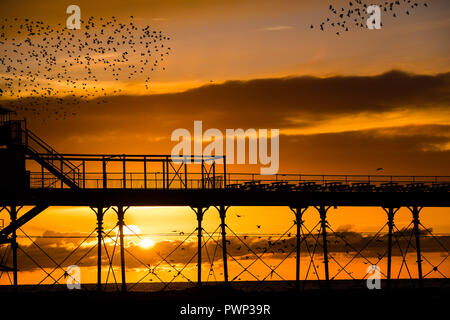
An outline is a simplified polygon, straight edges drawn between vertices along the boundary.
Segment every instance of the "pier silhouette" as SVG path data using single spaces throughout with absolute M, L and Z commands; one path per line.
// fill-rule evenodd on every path
M 183 275 L 183 270 L 171 263 L 168 256 L 161 256 L 161 262 L 165 263 L 176 272 L 176 276 L 201 285 L 205 277 L 201 270 L 205 258 L 202 254 L 208 241 L 214 241 L 221 250 L 223 266 L 222 278 L 217 280 L 228 284 L 240 278 L 230 279 L 227 260 L 238 261 L 229 252 L 230 236 L 242 242 L 241 246 L 253 253 L 258 261 L 264 262 L 261 256 L 270 251 L 295 253 L 296 269 L 294 281 L 285 282 L 299 290 L 305 282 L 300 277 L 300 262 L 301 250 L 310 248 L 308 242 L 313 242 L 315 251 L 322 253 L 324 267 L 322 283 L 324 288 L 330 288 L 335 278 L 329 270 L 329 264 L 332 259 L 330 239 L 352 246 L 344 237 L 339 238 L 327 220 L 327 213 L 331 208 L 344 207 L 378 207 L 386 212 L 386 254 L 379 259 L 387 258 L 387 269 L 382 272 L 390 288 L 392 275 L 392 254 L 394 242 L 411 234 L 407 245 L 416 251 L 417 279 L 419 286 L 424 286 L 424 280 L 430 273 L 424 274 L 423 267 L 424 260 L 421 244 L 425 233 L 432 239 L 434 235 L 419 220 L 420 213 L 428 207 L 450 207 L 450 176 L 330 175 L 280 174 L 265 176 L 250 173 L 229 172 L 225 156 L 191 156 L 174 159 L 169 155 L 103 154 L 67 154 L 59 153 L 25 126 L 26 120 L 13 120 L 9 111 L 2 108 L 0 126 L 0 168 L 2 176 L 0 184 L 0 207 L 9 213 L 10 223 L 0 230 L 0 244 L 10 247 L 12 257 L 10 266 L 3 260 L 0 269 L 13 274 L 12 286 L 18 288 L 18 257 L 17 232 L 31 220 L 52 206 L 90 207 L 96 216 L 97 224 L 94 230 L 97 241 L 97 290 L 101 291 L 105 284 L 102 279 L 102 249 L 105 239 L 111 237 L 103 224 L 104 215 L 108 210 L 116 212 L 118 232 L 114 245 L 120 248 L 121 285 L 118 290 L 127 291 L 124 237 L 125 215 L 128 208 L 134 206 L 183 206 L 193 208 L 197 222 L 197 228 L 185 238 L 197 236 L 197 279 L 192 281 Z M 257 251 L 246 244 L 245 237 L 234 232 L 226 223 L 228 209 L 232 206 L 271 206 L 288 207 L 293 211 L 294 222 L 288 232 L 294 234 L 295 242 L 290 248 L 277 246 L 284 239 L 269 242 L 266 248 Z M 411 228 L 406 230 L 398 230 L 394 223 L 396 211 L 403 207 L 409 208 L 412 217 Z M 206 210 L 216 210 L 221 222 L 215 232 L 208 234 L 202 224 Z M 315 233 L 304 226 L 305 212 L 318 211 L 320 220 Z M 271 272 L 261 282 L 268 281 L 275 275 L 282 278 L 274 267 L 268 266 Z M 437 265 L 432 264 L 432 271 L 446 278 Z M 250 273 L 257 282 L 261 280 L 249 271 L 249 267 L 242 266 L 244 272 Z M 65 270 L 61 263 L 55 261 L 56 269 Z M 108 268 L 112 268 L 112 259 L 106 250 L 109 261 Z M 341 266 L 339 273 L 346 272 L 346 266 Z M 448 249 L 444 247 L 445 260 L 449 254 Z M 155 274 L 155 270 L 149 267 L 149 273 Z M 32 208 L 26 212 L 24 206 Z M 363 258 L 361 251 L 355 250 Z M 402 251 L 403 258 L 408 254 Z M 60 278 L 54 282 L 59 284 Z

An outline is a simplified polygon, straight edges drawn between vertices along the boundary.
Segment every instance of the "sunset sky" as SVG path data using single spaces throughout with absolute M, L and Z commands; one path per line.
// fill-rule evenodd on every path
M 328 5 L 348 7 L 348 1 L 205 0 L 55 1 L 41 1 L 22 0 L 0 2 L 0 24 L 9 24 L 13 18 L 38 20 L 52 26 L 65 23 L 67 6 L 74 3 L 80 6 L 82 19 L 116 16 L 120 22 L 148 26 L 171 38 L 166 44 L 172 49 L 162 66 L 151 73 L 150 90 L 144 88 L 144 76 L 116 81 L 94 67 L 100 81 L 95 85 L 105 88 L 109 95 L 95 94 L 79 105 L 65 108 L 70 115 L 65 121 L 51 115 L 23 112 L 18 115 L 27 117 L 28 128 L 61 153 L 100 153 L 169 154 L 174 144 L 170 139 L 172 131 L 178 128 L 193 130 L 193 120 L 202 120 L 204 129 L 211 128 L 269 128 L 280 129 L 280 173 L 422 175 L 450 175 L 450 2 L 446 0 L 417 1 L 420 5 L 408 15 L 398 7 L 398 17 L 382 13 L 382 30 L 353 29 L 338 36 L 330 27 L 320 32 L 319 24 L 330 15 Z M 128 224 L 136 225 L 145 234 L 167 233 L 173 230 L 189 232 L 195 228 L 194 213 L 188 208 L 131 208 L 126 218 Z M 229 224 L 236 232 L 283 233 L 294 217 L 288 208 L 231 208 Z M 67 233 L 92 231 L 96 219 L 88 208 L 51 208 L 25 226 L 29 234 L 39 235 L 49 231 Z M 330 224 L 336 228 L 343 226 L 359 232 L 377 231 L 386 221 L 385 213 L 379 208 L 339 208 L 330 212 Z M 440 234 L 450 232 L 449 209 L 430 208 L 423 211 L 422 222 Z M 219 223 L 218 214 L 211 209 L 205 217 L 205 228 L 214 230 Z M 405 208 L 400 211 L 397 222 L 399 227 L 409 225 L 411 214 Z M 235 166 L 234 171 L 257 171 L 259 167 Z M 60 108 L 55 98 L 43 98 L 54 108 Z M 305 218 L 317 221 L 317 214 L 312 208 Z M 105 217 L 111 228 L 115 225 L 115 215 Z M 9 98 L 1 96 L 0 105 L 6 104 Z M 165 240 L 164 236 L 152 236 L 155 241 Z M 28 103 L 26 98 L 18 101 L 23 107 Z M 0 48 L 6 48 L 11 45 L 6 41 Z M 236 217 L 237 213 L 245 215 L 241 220 Z M 62 95 L 63 103 L 71 98 Z M 257 224 L 262 226 L 263 231 L 255 229 Z M 283 218 L 274 220 L 274 214 Z M 121 92 L 111 93 L 120 87 Z M 139 63 L 136 58 L 129 63 Z

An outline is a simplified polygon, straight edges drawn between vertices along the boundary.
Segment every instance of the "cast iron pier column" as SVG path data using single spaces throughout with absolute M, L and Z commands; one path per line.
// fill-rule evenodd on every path
M 420 239 L 419 224 L 420 226 L 419 214 L 422 208 L 418 208 L 417 206 L 413 206 L 413 207 L 408 209 L 412 212 L 413 217 L 414 231 L 416 243 L 417 260 L 418 268 L 419 286 L 423 288 L 423 280 L 422 265 L 421 252 Z
M 124 235 L 123 231 L 124 223 L 124 216 L 125 210 L 124 212 L 123 206 L 119 206 L 117 211 L 118 221 L 119 234 L 120 248 L 121 271 L 121 288 L 122 292 L 126 292 L 127 288 L 126 286 L 125 265 L 125 261 L 124 240 Z
M 14 205 L 12 205 L 9 212 L 10 216 L 12 229 L 11 240 L 11 245 L 13 257 L 13 282 L 14 290 L 18 290 L 18 270 L 17 251 L 18 247 L 17 240 L 16 226 L 17 214 L 17 207 Z
M 104 211 L 103 207 L 98 207 L 96 212 L 97 220 L 97 246 L 98 251 L 97 268 L 97 291 L 101 292 L 101 273 L 102 251 L 102 243 L 103 221 Z
M 291 211 L 295 214 L 296 220 L 295 219 L 296 227 L 296 289 L 299 290 L 300 288 L 300 259 L 301 233 L 302 222 L 303 223 L 302 217 L 304 213 L 307 209 L 309 207 L 290 207 Z
M 400 209 L 398 208 L 390 207 L 386 210 L 383 206 L 383 210 L 387 213 L 388 217 L 388 246 L 387 267 L 387 288 L 391 288 L 391 279 L 392 259 L 392 239 L 394 223 L 394 219 L 395 213 Z
M 201 268 L 202 258 L 201 254 L 202 244 L 202 224 L 203 216 L 206 211 L 209 207 L 204 207 L 198 206 L 200 207 L 191 207 L 194 211 L 196 214 L 197 219 L 198 223 L 197 231 L 198 245 L 198 251 L 197 255 L 198 259 L 198 263 L 197 267 L 198 269 L 198 273 L 197 286 L 201 286 L 202 282 L 201 277 Z
M 327 208 L 323 205 L 319 206 L 321 207 L 316 207 L 320 215 L 323 243 L 323 247 L 324 263 L 325 271 L 326 289 L 330 288 L 329 269 L 328 253 L 327 238 L 327 225 L 326 216 L 327 212 L 330 207 Z
M 229 207 L 226 207 L 222 205 L 218 208 L 221 221 L 222 244 L 223 263 L 224 273 L 224 280 L 227 285 L 228 283 L 228 274 L 227 255 L 227 249 L 226 230 L 226 226 L 225 221 L 226 213 Z

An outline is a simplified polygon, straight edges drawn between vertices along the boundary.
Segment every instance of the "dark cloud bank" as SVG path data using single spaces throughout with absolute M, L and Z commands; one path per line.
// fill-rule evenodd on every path
M 320 123 L 333 128 L 334 121 L 344 116 L 377 115 L 382 118 L 384 113 L 399 111 L 428 111 L 447 116 L 450 109 L 450 73 L 431 75 L 418 75 L 397 71 L 393 71 L 376 76 L 340 76 L 321 78 L 311 76 L 226 82 L 222 84 L 213 84 L 179 93 L 136 96 L 129 95 L 109 97 L 107 104 L 97 104 L 97 100 L 93 100 L 82 106 L 76 116 L 64 121 L 48 121 L 44 123 L 41 118 L 30 118 L 30 128 L 61 152 L 122 153 L 169 153 L 174 144 L 170 139 L 171 132 L 178 127 L 193 130 L 193 120 L 202 120 L 204 129 L 211 128 L 293 128 L 312 127 Z M 319 173 L 364 173 L 382 166 L 387 174 L 450 175 L 450 125 L 406 123 L 398 127 L 300 135 L 280 136 L 281 171 L 297 171 Z
M 48 257 L 49 256 L 60 264 L 82 241 L 82 237 L 88 235 L 80 233 L 58 233 L 51 231 L 46 231 L 43 235 L 53 237 L 48 239 L 40 238 L 35 240 L 37 245 L 29 244 L 20 246 L 19 255 L 19 267 L 21 271 L 26 271 L 38 269 L 36 262 L 42 267 L 51 268 L 56 266 Z M 158 242 L 150 249 L 143 249 L 133 243 L 140 242 L 132 237 L 125 240 L 128 244 L 126 256 L 128 268 L 140 268 L 144 267 L 139 261 L 153 267 L 161 262 L 161 257 L 165 257 L 177 247 L 180 247 L 166 260 L 172 264 L 185 265 L 190 259 L 194 265 L 197 259 L 192 259 L 196 254 L 197 242 L 193 240 L 181 244 L 181 240 L 166 240 Z M 263 253 L 266 258 L 284 259 L 289 253 L 291 258 L 295 256 L 296 237 L 292 234 L 288 234 L 282 240 L 277 236 L 240 236 L 246 245 L 236 238 L 229 236 L 228 253 L 238 260 L 254 260 L 255 256 L 250 249 L 259 255 Z M 329 250 L 331 254 L 343 254 L 349 259 L 362 249 L 361 254 L 373 262 L 385 255 L 387 248 L 387 234 L 376 238 L 372 235 L 368 235 L 352 231 L 341 231 L 336 233 L 329 233 Z M 67 267 L 71 264 L 76 263 L 81 266 L 96 266 L 97 260 L 95 245 L 97 240 L 92 237 L 87 244 L 76 251 L 63 265 Z M 444 255 L 448 254 L 443 247 L 450 248 L 450 235 L 435 235 L 436 239 L 424 233 L 421 238 L 421 248 L 425 256 L 430 253 L 437 252 Z M 307 244 L 310 252 L 315 251 L 317 262 L 322 260 L 322 254 L 321 239 L 318 246 L 314 249 L 317 234 L 317 230 L 310 235 L 303 236 L 301 250 L 303 258 L 309 258 Z M 394 240 L 393 255 L 400 256 L 401 252 L 396 242 L 398 240 L 403 252 L 407 249 L 412 230 L 403 230 L 394 234 Z M 214 261 L 221 261 L 221 247 L 217 247 L 217 242 L 210 240 L 206 246 L 211 260 L 214 255 Z M 116 267 L 120 265 L 118 248 L 116 248 L 114 260 Z M 111 257 L 113 250 L 113 241 L 106 246 Z M 414 238 L 410 238 L 413 244 L 409 246 L 409 252 L 414 253 Z M 11 256 L 3 262 L 10 266 Z M 203 258 L 205 263 L 209 261 L 206 254 Z M 104 265 L 109 264 L 104 254 Z M 74 239 L 70 236 L 80 237 Z M 41 250 L 46 251 L 45 255 Z

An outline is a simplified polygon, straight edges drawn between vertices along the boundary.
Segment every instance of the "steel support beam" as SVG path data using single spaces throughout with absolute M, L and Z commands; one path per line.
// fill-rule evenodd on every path
M 46 205 L 41 205 L 39 204 L 34 207 L 22 215 L 21 217 L 17 219 L 17 209 L 16 212 L 16 219 L 14 224 L 15 225 L 11 224 L 0 230 L 0 239 L 2 238 L 6 239 L 12 232 L 18 228 L 19 228 L 42 212 L 49 207 Z
M 102 242 L 103 224 L 103 220 L 104 214 L 105 212 L 103 207 L 98 207 L 96 212 L 97 220 L 97 247 L 98 251 L 97 256 L 98 254 L 97 261 L 97 291 L 101 292 L 101 275 L 102 253 Z
M 197 280 L 197 286 L 201 286 L 202 282 L 201 277 L 202 271 L 201 273 L 202 257 L 201 253 L 202 249 L 202 222 L 204 214 L 207 211 L 208 207 L 204 207 L 198 206 L 200 207 L 191 207 L 196 214 L 198 224 L 197 231 L 198 244 L 197 261 L 198 261 L 197 266 L 198 273 Z
M 320 207 L 316 207 L 319 213 L 321 221 L 321 228 L 323 244 L 323 248 L 324 264 L 325 271 L 326 289 L 330 288 L 329 269 L 328 253 L 327 238 L 327 227 L 326 214 L 330 207 L 325 207 L 324 205 L 320 205 Z
M 418 267 L 419 285 L 422 289 L 423 285 L 423 281 L 422 264 L 421 254 L 420 237 L 419 226 L 420 224 L 419 215 L 422 208 L 418 208 L 417 206 L 413 206 L 413 207 L 408 209 L 412 212 L 413 217 L 414 231 L 416 243 L 417 263 Z
M 300 288 L 300 257 L 301 251 L 300 253 L 301 241 L 301 229 L 303 222 L 302 217 L 304 213 L 308 208 L 309 207 L 290 207 L 291 211 L 295 214 L 296 220 L 295 219 L 296 227 L 296 289 L 299 290 Z
M 218 209 L 221 221 L 222 244 L 223 267 L 224 273 L 224 281 L 227 285 L 228 283 L 228 274 L 227 255 L 227 249 L 226 230 L 226 226 L 225 221 L 226 213 L 229 207 L 228 207 L 221 205 Z
M 10 208 L 9 212 L 10 216 L 12 229 L 11 240 L 11 244 L 13 259 L 13 284 L 14 290 L 18 290 L 18 270 L 17 251 L 18 247 L 17 240 L 17 236 L 16 232 L 17 228 L 16 221 L 17 223 L 17 212 L 18 214 L 17 207 L 13 204 Z
M 123 231 L 124 223 L 124 216 L 125 212 L 123 206 L 119 206 L 117 209 L 118 223 L 119 233 L 120 245 L 120 249 L 121 271 L 121 288 L 122 292 L 126 292 L 127 288 L 126 283 L 125 264 L 125 260 L 124 239 L 124 235 Z
M 383 209 L 387 214 L 388 218 L 388 246 L 387 267 L 387 288 L 389 289 L 391 286 L 391 281 L 392 259 L 392 241 L 394 222 L 394 217 L 399 208 L 391 207 L 387 208 L 387 210 L 384 206 Z

